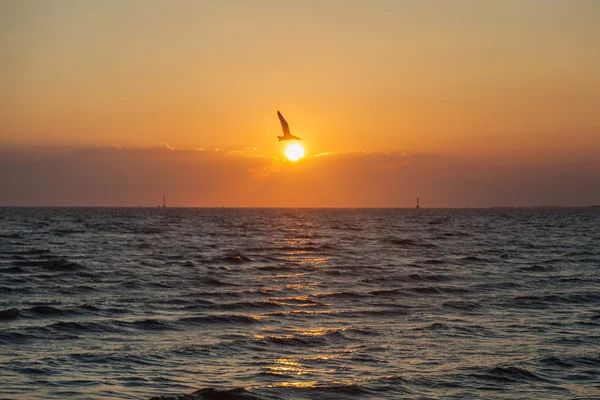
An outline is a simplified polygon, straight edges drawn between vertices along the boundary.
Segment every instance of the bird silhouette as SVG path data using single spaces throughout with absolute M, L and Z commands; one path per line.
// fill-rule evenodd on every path
M 284 135 L 282 136 L 277 136 L 279 140 L 279 141 L 288 140 L 301 140 L 300 138 L 295 136 L 291 135 L 287 121 L 285 119 L 279 111 L 277 111 L 278 116 L 282 126 L 282 128 Z

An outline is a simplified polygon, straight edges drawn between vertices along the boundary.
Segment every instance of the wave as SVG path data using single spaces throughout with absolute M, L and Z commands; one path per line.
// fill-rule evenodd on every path
M 9 331 L 3 330 L 5 331 L 0 331 L 0 344 L 7 345 L 12 345 L 26 343 L 31 340 L 38 338 L 38 334 L 34 333 L 30 333 L 24 330 L 18 331 Z
M 41 268 L 46 270 L 55 271 L 77 271 L 85 268 L 83 266 L 77 263 L 60 258 L 55 259 L 37 260 L 31 260 L 13 261 L 12 264 L 21 267 L 30 267 Z
M 164 304 L 179 305 L 188 307 L 191 306 L 211 306 L 215 304 L 213 301 L 201 298 L 194 294 L 184 295 L 183 298 L 179 297 L 169 298 L 164 300 Z
M 472 376 L 478 379 L 500 383 L 530 383 L 533 381 L 544 382 L 548 381 L 545 378 L 526 369 L 513 366 L 497 366 L 492 368 L 488 368 L 485 372 L 472 374 Z
M 237 284 L 230 282 L 220 280 L 216 278 L 210 277 L 204 277 L 199 280 L 200 283 L 210 286 L 217 286 L 215 287 L 222 286 L 238 286 Z
M 6 252 L 7 254 L 18 255 L 41 255 L 50 254 L 51 250 L 47 249 L 33 248 L 30 249 L 18 251 L 14 251 Z
M 546 366 L 555 367 L 563 369 L 567 369 L 574 368 L 575 366 L 576 365 L 568 360 L 554 356 L 549 356 L 551 357 L 546 357 L 540 360 L 540 363 L 546 365 Z
M 319 346 L 330 343 L 339 343 L 339 342 L 352 340 L 340 330 L 333 330 L 320 335 L 288 335 L 270 336 L 257 340 L 261 342 L 281 346 L 308 347 Z
M 433 274 L 429 275 L 415 274 L 408 275 L 400 276 L 396 277 L 384 276 L 374 278 L 370 277 L 369 278 L 365 278 L 361 281 L 368 283 L 379 283 L 400 282 L 443 282 L 455 280 L 456 278 L 450 275 L 441 275 Z
M 109 330 L 107 326 L 103 324 L 99 324 L 87 322 L 61 321 L 50 325 L 49 327 L 57 331 L 70 332 L 79 332 L 88 331 L 101 332 L 105 332 Z
M 409 294 L 407 290 L 408 289 L 384 289 L 382 290 L 378 290 L 367 292 L 371 296 L 377 297 L 382 296 L 405 296 Z
M 571 284 L 579 284 L 583 285 L 587 284 L 594 283 L 592 280 L 580 278 L 578 277 L 561 277 L 556 279 L 557 282 L 563 282 Z
M 446 264 L 447 262 L 443 260 L 439 259 L 427 259 L 422 261 L 421 262 L 421 263 L 429 265 L 437 265 Z
M 51 234 L 59 236 L 71 235 L 72 234 L 86 233 L 87 232 L 83 230 L 69 229 L 54 229 L 51 233 Z
M 472 311 L 481 308 L 481 304 L 474 302 L 449 301 L 442 303 L 442 306 L 448 308 L 460 310 L 465 311 Z
M 488 331 L 485 327 L 477 325 L 463 325 L 443 323 L 439 322 L 436 322 L 431 324 L 425 325 L 418 327 L 412 329 L 415 331 L 430 331 L 434 332 L 439 331 L 446 331 L 461 335 L 478 336 L 486 335 Z
M 244 388 L 222 389 L 209 387 L 201 389 L 189 394 L 170 396 L 159 396 L 153 397 L 147 400 L 291 400 L 328 399 L 369 398 L 389 398 L 390 395 L 403 398 L 412 392 L 405 385 L 410 382 L 398 376 L 391 375 L 384 378 L 363 378 L 356 381 L 342 382 L 336 380 L 319 382 L 311 381 L 298 381 L 275 383 L 263 386 Z M 282 378 L 278 373 L 277 378 Z M 284 377 L 289 379 L 290 375 Z
M 96 315 L 109 316 L 123 314 L 129 312 L 129 310 L 122 308 L 111 307 L 107 308 L 101 308 L 88 304 L 84 304 L 79 306 L 67 308 L 63 308 L 46 305 L 38 305 L 27 308 L 21 309 L 14 308 L 9 310 L 0 311 L 0 318 L 1 320 L 3 315 L 14 318 L 15 316 L 26 318 L 49 318 L 69 316 Z
M 75 339 L 79 339 L 81 334 L 83 336 L 90 333 L 116 332 L 111 327 L 104 324 L 90 323 L 81 323 L 70 321 L 62 321 L 43 326 L 39 326 L 23 328 L 16 330 L 8 330 L 0 331 L 0 344 L 6 344 L 13 345 L 17 343 L 25 343 L 39 341 L 47 342 L 50 341 L 69 341 Z
M 320 272 L 326 274 L 324 275 L 333 276 L 344 276 L 345 274 L 344 272 L 336 270 L 323 270 Z
M 138 329 L 155 331 L 170 330 L 175 328 L 170 322 L 166 321 L 149 318 L 150 319 L 139 320 L 132 322 L 126 322 L 125 325 L 134 327 Z
M 450 232 L 445 232 L 441 234 L 442 236 L 447 238 L 450 237 L 472 237 L 474 236 L 472 233 L 460 231 L 454 231 Z
M 30 308 L 25 311 L 27 311 L 34 314 L 44 316 L 58 316 L 65 315 L 69 314 L 69 312 L 65 310 L 50 306 L 41 305 L 39 306 L 35 306 Z
M 476 290 L 474 291 L 478 292 L 492 290 L 509 290 L 518 289 L 524 286 L 520 284 L 515 282 L 505 281 L 501 282 L 493 282 L 475 285 Z
M 574 292 L 576 293 L 570 293 L 565 296 L 567 302 L 578 304 L 583 304 L 596 303 L 600 302 L 600 293 L 594 292 L 578 292 L 580 293 Z
M 434 218 L 428 222 L 428 224 L 433 225 L 439 225 L 444 224 L 450 221 L 449 220 L 448 218 Z
M 282 298 L 273 298 L 274 301 L 278 302 L 278 304 L 289 306 L 312 307 L 324 307 L 328 305 L 306 297 L 301 297 L 297 298 L 293 297 L 284 297 Z
M 6 294 L 12 292 L 20 291 L 23 292 L 23 290 L 21 289 L 15 288 L 15 287 L 11 285 L 11 286 L 0 285 L 0 292 Z
M 294 265 L 267 265 L 263 266 L 260 266 L 256 268 L 263 271 L 283 272 L 286 271 L 295 270 L 298 268 Z
M 325 244 L 323 245 L 312 245 L 308 245 L 294 246 L 281 246 L 276 248 L 276 250 L 287 252 L 295 251 L 314 252 L 321 252 L 325 250 L 335 250 L 336 248 L 330 245 Z
M 431 324 L 419 327 L 413 328 L 413 330 L 418 331 L 432 331 L 447 330 L 451 330 L 452 328 L 450 325 L 442 323 L 433 323 Z
M 565 294 L 536 295 L 518 296 L 513 298 L 508 304 L 512 305 L 536 307 L 553 305 L 558 304 L 587 304 L 600 302 L 600 294 L 589 292 L 576 292 Z
M 20 317 L 21 313 L 19 309 L 17 308 L 9 308 L 11 309 L 0 310 L 0 321 L 3 321 L 17 319 Z
M 281 308 L 282 306 L 281 304 L 274 301 L 244 301 L 242 302 L 226 303 L 215 305 L 215 308 L 226 310 L 251 309 L 266 309 Z
M 228 255 L 220 257 L 219 261 L 237 264 L 252 262 L 254 261 L 254 259 L 248 256 L 246 256 L 242 254 L 231 254 L 233 255 Z
M 404 239 L 396 238 L 388 238 L 387 242 L 397 246 L 408 247 L 415 247 L 434 248 L 438 246 L 436 245 L 425 241 L 405 238 Z
M 391 317 L 391 318 L 405 315 L 409 315 L 410 311 L 406 308 L 401 306 L 396 306 L 392 307 L 383 309 L 379 308 L 375 309 L 358 310 L 348 311 L 344 311 L 337 313 L 345 317 L 350 318 L 358 318 L 373 317 L 377 318 L 382 317 Z
M 113 353 L 94 352 L 76 353 L 70 353 L 67 357 L 77 362 L 91 363 L 101 365 L 113 365 L 121 363 L 147 365 L 153 365 L 150 361 L 151 357 L 133 354 L 129 352 L 119 352 L 121 351 Z
M 0 238 L 13 239 L 24 239 L 24 238 L 21 234 L 13 233 L 11 234 L 0 234 Z
M 14 266 L 2 270 L 2 272 L 10 274 L 23 274 L 28 273 L 30 272 L 18 266 Z
M 204 316 L 198 316 L 186 317 L 178 319 L 177 322 L 185 325 L 196 324 L 251 324 L 259 322 L 259 319 L 255 317 L 243 315 L 208 315 Z
M 438 287 L 432 286 L 430 287 L 424 287 L 410 288 L 409 290 L 416 293 L 423 294 L 466 294 L 471 292 L 471 290 L 463 288 L 457 287 L 447 287 L 449 286 L 442 287 Z
M 368 297 L 372 295 L 371 293 L 360 292 L 354 291 L 342 291 L 340 292 L 326 292 L 313 294 L 312 297 L 319 298 L 336 298 L 351 299 L 353 300 L 359 298 L 363 298 Z
M 545 265 L 540 265 L 536 264 L 536 265 L 527 266 L 523 267 L 520 267 L 519 270 L 526 272 L 548 272 L 556 269 L 556 267 L 552 266 Z
M 259 400 L 260 398 L 254 395 L 243 388 L 226 389 L 204 388 L 189 394 L 173 396 L 158 396 L 152 397 L 147 400 Z
M 454 277 L 447 275 L 426 275 L 416 274 L 412 274 L 407 277 L 409 281 L 435 282 L 439 282 L 450 281 L 455 279 Z
M 362 328 L 352 327 L 354 328 L 349 328 L 345 331 L 350 334 L 354 334 L 364 336 L 381 336 L 381 334 L 371 329 L 367 328 Z
M 468 255 L 470 256 L 465 256 L 460 258 L 460 260 L 465 261 L 471 263 L 487 263 L 491 262 L 491 260 L 480 256 Z
M 175 287 L 171 284 L 164 282 L 150 282 L 146 284 L 148 287 L 152 287 L 160 289 L 170 289 Z

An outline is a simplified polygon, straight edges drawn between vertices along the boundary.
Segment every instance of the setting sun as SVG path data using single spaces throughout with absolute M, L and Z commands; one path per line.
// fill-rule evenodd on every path
M 304 157 L 304 150 L 302 146 L 299 144 L 295 143 L 287 146 L 285 153 L 286 157 L 291 161 L 297 161 L 301 158 Z

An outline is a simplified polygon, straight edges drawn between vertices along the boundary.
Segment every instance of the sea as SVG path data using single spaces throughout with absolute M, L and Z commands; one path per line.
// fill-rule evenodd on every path
M 186 393 L 192 399 L 600 399 L 600 209 L 310 209 L 36 208 L 0 207 L 0 399 L 174 399 Z

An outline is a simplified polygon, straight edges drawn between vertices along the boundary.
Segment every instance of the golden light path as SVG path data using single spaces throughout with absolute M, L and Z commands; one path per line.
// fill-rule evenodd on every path
M 300 158 L 304 157 L 304 151 L 303 147 L 299 144 L 295 143 L 288 145 L 285 150 L 285 154 L 287 158 L 291 161 L 298 161 Z

